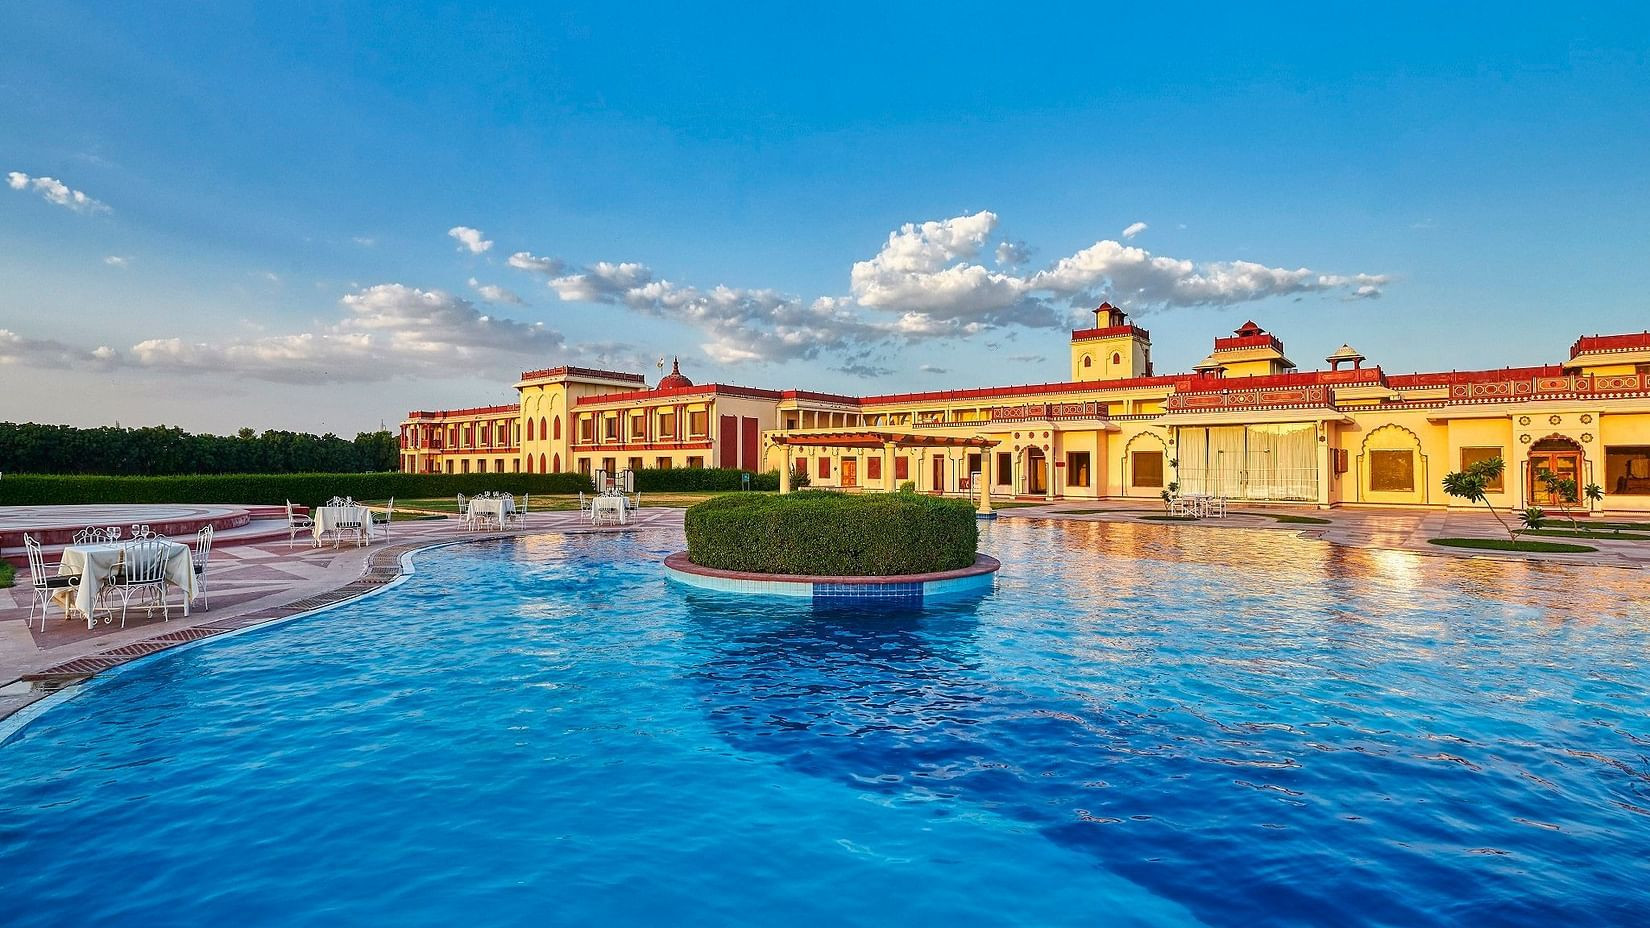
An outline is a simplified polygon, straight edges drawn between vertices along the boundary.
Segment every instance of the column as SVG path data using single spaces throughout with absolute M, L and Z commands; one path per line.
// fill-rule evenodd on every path
M 977 514 L 990 517 L 993 513 L 990 495 L 993 482 L 993 474 L 995 446 L 982 447 L 980 480 L 981 484 Z
M 883 457 L 882 470 L 885 492 L 894 492 L 897 488 L 897 483 L 895 467 L 895 446 L 893 442 L 885 441 L 883 448 Z
M 779 493 L 784 494 L 791 493 L 791 465 L 788 446 L 782 443 L 779 447 L 781 451 L 781 463 L 779 483 Z

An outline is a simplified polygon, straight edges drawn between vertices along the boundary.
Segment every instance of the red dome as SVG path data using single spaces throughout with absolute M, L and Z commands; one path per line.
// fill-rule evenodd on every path
M 672 369 L 671 373 L 663 377 L 658 384 L 659 389 L 690 387 L 694 385 L 690 379 L 680 373 L 678 361 L 673 358 Z

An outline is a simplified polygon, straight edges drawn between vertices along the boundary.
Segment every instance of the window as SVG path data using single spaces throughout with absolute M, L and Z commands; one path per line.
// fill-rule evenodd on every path
M 503 473 L 505 469 L 504 466 L 504 458 L 497 458 L 494 462 L 494 473 Z
M 593 435 L 593 426 L 591 416 L 582 416 L 578 419 L 579 435 L 579 440 L 583 443 L 588 443 L 592 441 Z
M 668 457 L 657 457 L 655 463 L 655 467 L 658 469 L 670 469 L 672 466 L 672 460 Z
M 645 440 L 646 434 L 646 416 L 644 412 L 631 416 L 631 438 L 634 440 Z
M 1084 355 L 1082 358 L 1082 368 L 1091 368 L 1093 361 L 1092 356 Z
M 529 442 L 533 441 L 535 435 L 534 428 L 535 422 L 530 418 L 527 422 L 527 439 Z
M 689 468 L 704 468 L 704 458 L 701 456 L 689 456 L 686 465 Z
M 603 417 L 603 431 L 604 439 L 608 441 L 613 441 L 617 440 L 618 434 L 618 418 L 616 414 L 611 414 Z
M 895 457 L 895 479 L 898 481 L 905 481 L 910 479 L 909 474 L 909 458 L 903 455 L 900 455 Z
M 821 479 L 830 477 L 831 471 L 831 458 L 821 456 L 818 460 L 818 475 Z
M 561 427 L 559 415 L 553 419 L 553 438 L 557 440 L 561 439 Z M 542 434 L 543 426 L 543 420 L 541 416 L 540 425 Z
M 445 471 L 448 475 L 454 473 L 454 462 L 451 460 L 447 460 L 445 463 Z
M 872 455 L 866 459 L 866 474 L 868 480 L 880 480 L 882 460 L 880 455 Z
M 999 485 L 1007 485 L 1011 483 L 1012 477 L 1013 456 L 1011 452 L 998 452 L 994 477 L 995 483 Z
M 1091 457 L 1089 452 L 1067 452 L 1066 478 L 1067 487 L 1089 487 L 1091 483 Z
M 674 439 L 676 435 L 676 415 L 674 410 L 668 410 L 659 413 L 659 438 L 664 439 Z
M 578 461 L 578 472 L 588 477 L 591 473 L 591 460 L 588 458 L 580 458 Z
M 1415 489 L 1414 472 L 1414 452 L 1407 450 L 1371 450 L 1370 455 L 1370 490 L 1380 492 L 1410 492 Z
M 1605 492 L 1623 495 L 1650 495 L 1650 446 L 1606 446 L 1605 451 Z
M 1115 352 L 1112 356 L 1111 362 L 1113 366 L 1117 366 L 1121 364 L 1121 357 L 1120 353 Z
M 975 452 L 967 454 L 966 464 L 968 477 L 972 480 L 972 475 L 981 472 L 982 457 L 980 453 Z
M 462 462 L 462 472 L 467 474 L 471 472 L 471 464 L 470 460 L 466 459 Z
M 643 458 L 639 457 L 632 457 L 628 459 L 627 468 L 634 471 L 643 469 Z
M 702 438 L 708 434 L 708 412 L 702 410 L 688 413 L 688 429 L 691 436 Z
M 1136 451 L 1131 453 L 1131 486 L 1139 488 L 1164 488 L 1163 455 L 1162 451 Z
M 1485 447 L 1464 447 L 1460 448 L 1461 468 L 1464 470 L 1476 463 L 1500 457 L 1505 462 L 1502 447 Z M 1485 487 L 1488 491 L 1503 492 L 1505 475 L 1504 471 Z

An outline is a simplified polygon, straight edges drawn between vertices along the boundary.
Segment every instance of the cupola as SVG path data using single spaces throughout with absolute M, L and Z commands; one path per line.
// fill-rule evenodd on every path
M 673 358 L 671 372 L 660 380 L 657 389 L 664 389 L 690 387 L 694 386 L 693 382 L 679 371 L 679 359 Z
M 1350 363 L 1354 370 L 1361 369 L 1361 365 L 1367 358 L 1346 343 L 1326 358 L 1332 370 L 1340 370 L 1343 363 Z

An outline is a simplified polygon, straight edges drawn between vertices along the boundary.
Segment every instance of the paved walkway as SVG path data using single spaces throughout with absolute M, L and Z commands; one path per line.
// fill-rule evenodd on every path
M 1597 552 L 1572 554 L 1505 552 L 1445 547 L 1428 543 L 1431 538 L 1456 537 L 1506 539 L 1505 529 L 1484 511 L 1459 510 L 1342 509 L 1322 511 L 1300 508 L 1272 508 L 1248 505 L 1234 510 L 1225 518 L 1190 521 L 1160 521 L 1148 517 L 1166 515 L 1162 506 L 1152 506 L 1145 501 L 1088 501 L 1066 500 L 1042 505 L 998 510 L 1000 518 L 1049 518 L 1094 521 L 1128 521 L 1182 527 L 1188 530 L 1217 530 L 1221 528 L 1256 528 L 1282 530 L 1354 547 L 1408 551 L 1422 555 L 1546 561 L 1579 565 L 1636 568 L 1650 567 L 1650 541 L 1608 541 L 1550 536 L 1530 536 L 1529 540 L 1579 544 L 1596 548 Z M 1278 517 L 1300 517 L 1326 520 L 1327 524 L 1306 524 L 1279 521 Z

